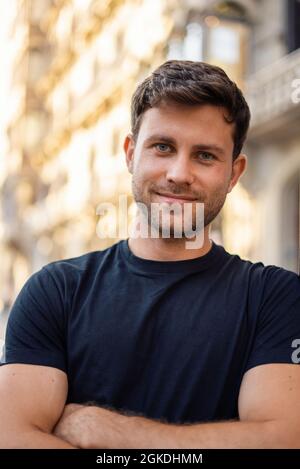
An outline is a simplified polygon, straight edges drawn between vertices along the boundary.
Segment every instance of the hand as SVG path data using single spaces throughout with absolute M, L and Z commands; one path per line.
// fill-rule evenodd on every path
M 123 422 L 126 417 L 111 411 L 102 408 L 91 406 L 84 406 L 76 404 L 70 404 L 65 407 L 64 413 L 54 430 L 54 434 L 58 437 L 65 440 L 75 447 L 84 449 L 95 448 L 111 448 L 116 447 L 118 434 L 120 430 L 119 425 Z
M 68 418 L 76 412 L 85 407 L 84 405 L 77 404 L 73 404 L 71 403 L 66 405 L 62 414 L 60 418 L 53 431 L 53 434 L 58 437 L 63 439 L 69 442 L 71 437 L 70 433 L 71 429 L 71 420 Z

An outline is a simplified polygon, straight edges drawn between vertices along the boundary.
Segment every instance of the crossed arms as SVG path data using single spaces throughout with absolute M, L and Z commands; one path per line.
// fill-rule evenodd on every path
M 165 423 L 138 416 L 130 416 L 98 407 L 73 404 L 65 405 L 68 387 L 66 374 L 55 368 L 33 365 L 11 364 L 0 367 L 0 448 L 201 448 L 300 448 L 300 367 L 296 365 L 284 364 L 261 365 L 251 369 L 244 375 L 239 396 L 239 420 L 216 423 L 183 424 L 177 425 Z

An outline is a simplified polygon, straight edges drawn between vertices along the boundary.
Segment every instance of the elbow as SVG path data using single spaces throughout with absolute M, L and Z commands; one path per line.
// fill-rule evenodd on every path
M 19 449 L 34 448 L 33 444 L 35 440 L 37 433 L 43 433 L 35 427 L 28 426 L 22 427 L 24 426 L 15 426 L 7 428 L 6 429 L 4 424 L 0 433 L 0 449 Z

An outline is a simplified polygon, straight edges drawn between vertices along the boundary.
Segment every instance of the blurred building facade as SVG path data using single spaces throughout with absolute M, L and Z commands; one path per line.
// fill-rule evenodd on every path
M 207 61 L 221 66 L 242 87 L 250 106 L 252 117 L 251 127 L 245 150 L 249 160 L 247 171 L 234 191 L 229 195 L 223 211 L 217 222 L 217 235 L 228 250 L 251 260 L 278 265 L 294 271 L 298 271 L 299 256 L 300 192 L 300 48 L 300 0 L 244 0 L 240 1 L 189 1 L 176 17 L 177 22 L 169 38 L 170 58 L 187 58 Z
M 213 234 L 227 249 L 251 260 L 280 265 L 293 270 L 297 269 L 299 230 L 300 135 L 299 130 L 300 107 L 297 80 L 300 76 L 299 0 L 242 0 L 238 1 L 178 0 L 11 0 L 10 6 L 5 5 L 7 17 L 5 31 L 8 47 L 0 46 L 7 73 L 6 93 L 2 96 L 7 112 L 0 122 L 0 147 L 5 158 L 1 163 L 1 221 L 0 310 L 7 312 L 15 296 L 28 276 L 48 261 L 79 255 L 90 250 L 105 248 L 117 239 L 100 239 L 96 232 L 99 221 L 96 214 L 97 205 L 103 201 L 117 204 L 118 194 L 130 193 L 130 182 L 122 150 L 123 139 L 129 128 L 130 99 L 136 84 L 167 58 L 201 60 L 221 65 L 245 92 L 252 111 L 252 125 L 245 150 L 249 158 L 248 170 L 239 185 L 230 195 L 222 213 L 215 222 Z M 113 222 L 111 213 L 100 222 L 109 225 Z
M 130 179 L 127 172 L 122 150 L 122 139 L 129 130 L 130 98 L 137 82 L 164 60 L 165 45 L 172 25 L 167 5 L 159 0 L 99 0 L 13 0 L 9 8 L 9 24 L 6 29 L 6 43 L 13 44 L 13 51 L 1 51 L 8 56 L 10 80 L 6 102 L 11 111 L 3 124 L 6 160 L 1 178 L 1 224 L 0 309 L 7 313 L 15 296 L 29 275 L 51 260 L 75 256 L 90 250 L 105 248 L 117 239 L 100 239 L 96 232 L 99 221 L 95 210 L 100 202 L 117 202 L 119 193 L 130 193 Z M 107 225 L 112 224 L 112 213 L 100 221 Z

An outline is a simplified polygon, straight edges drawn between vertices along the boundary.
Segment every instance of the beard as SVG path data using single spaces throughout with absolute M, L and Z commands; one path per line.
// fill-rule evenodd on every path
M 203 191 L 196 193 L 190 193 L 187 188 L 168 184 L 164 187 L 156 185 L 154 182 L 150 184 L 146 193 L 143 190 L 143 185 L 135 175 L 132 176 L 132 191 L 135 202 L 137 203 L 144 219 L 148 225 L 152 229 L 161 237 L 168 233 L 170 238 L 190 238 L 200 232 L 216 218 L 225 203 L 229 182 L 226 187 L 222 186 L 217 187 L 208 195 Z M 189 195 L 197 200 L 187 203 L 188 205 L 192 204 L 191 214 L 187 229 L 183 225 L 183 219 L 185 215 L 185 209 L 181 204 L 176 204 L 179 208 L 169 215 L 169 222 L 167 225 L 163 216 L 164 209 L 167 210 L 168 204 L 152 200 L 158 192 L 173 194 L 179 196 L 182 194 Z M 196 203 L 200 203 L 204 205 L 204 211 L 199 224 L 199 213 L 196 209 Z M 153 203 L 160 205 L 161 209 L 160 214 L 153 210 Z M 176 221 L 176 215 L 182 218 Z

